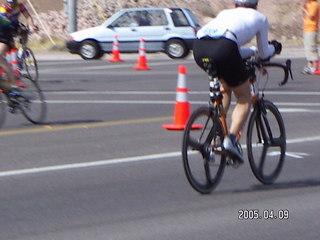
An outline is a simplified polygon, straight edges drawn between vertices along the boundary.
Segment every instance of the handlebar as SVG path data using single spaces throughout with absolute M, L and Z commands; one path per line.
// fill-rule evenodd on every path
M 19 23 L 18 28 L 20 33 L 22 33 L 27 34 L 31 32 L 30 28 L 24 24 L 20 22 Z
M 260 70 L 264 68 L 271 67 L 276 67 L 281 68 L 284 72 L 284 78 L 279 84 L 279 86 L 282 86 L 286 84 L 289 78 L 289 75 L 292 80 L 293 80 L 293 76 L 291 68 L 292 61 L 289 59 L 286 60 L 285 64 L 281 63 L 272 62 L 264 61 L 257 59 L 250 59 L 252 60 L 247 60 L 248 63 L 251 64 L 256 67 Z

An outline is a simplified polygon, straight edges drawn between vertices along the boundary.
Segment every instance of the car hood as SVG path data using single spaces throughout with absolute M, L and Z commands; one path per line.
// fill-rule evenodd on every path
M 76 41 L 82 41 L 86 39 L 94 39 L 98 41 L 103 41 L 107 39 L 109 40 L 114 38 L 115 32 L 112 30 L 102 25 L 99 26 L 95 27 L 94 27 L 79 31 L 71 33 L 71 37 Z

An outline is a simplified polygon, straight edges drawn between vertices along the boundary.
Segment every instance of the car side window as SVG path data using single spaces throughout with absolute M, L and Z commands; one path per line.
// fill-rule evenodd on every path
M 143 23 L 140 16 L 140 13 L 135 11 L 131 11 L 133 12 L 127 12 L 122 15 L 114 21 L 111 25 L 113 27 L 133 27 L 142 26 L 142 24 L 146 24 L 148 23 Z
M 117 18 L 111 25 L 113 27 L 129 27 L 130 25 L 130 17 L 128 13 L 124 13 L 124 14 Z
M 190 26 L 190 25 L 186 17 L 182 11 L 182 10 L 177 9 L 173 9 L 171 13 L 170 14 L 172 18 L 174 25 L 177 27 Z
M 150 12 L 149 10 L 150 23 L 151 21 L 151 26 L 163 26 L 168 25 L 168 21 L 164 11 L 162 10 L 151 10 Z
M 141 26 L 139 27 L 150 26 L 164 26 L 168 25 L 168 21 L 165 12 L 162 10 L 152 10 L 148 11 L 145 10 L 141 11 L 137 11 L 127 12 L 122 15 L 118 18 L 109 26 L 114 27 L 136 27 Z
M 150 17 L 148 11 L 135 11 L 137 12 L 132 12 L 132 16 L 135 24 L 136 22 L 137 26 L 149 26 L 151 25 L 150 21 Z

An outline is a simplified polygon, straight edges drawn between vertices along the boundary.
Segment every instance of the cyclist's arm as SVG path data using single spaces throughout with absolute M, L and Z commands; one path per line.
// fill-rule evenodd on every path
M 29 26 L 34 30 L 38 30 L 38 27 L 35 25 L 32 17 L 28 11 L 23 4 L 21 7 L 21 10 L 20 10 L 26 19 L 28 23 Z
M 262 59 L 267 59 L 271 57 L 275 54 L 275 49 L 273 45 L 268 43 L 268 32 L 269 26 L 267 18 L 264 19 L 264 20 L 260 22 L 260 25 L 259 30 L 256 36 L 258 52 L 259 57 Z
M 243 59 L 247 59 L 250 58 L 250 57 L 255 55 L 257 51 L 257 48 L 253 46 L 254 47 L 244 48 L 240 48 L 240 52 L 241 56 Z

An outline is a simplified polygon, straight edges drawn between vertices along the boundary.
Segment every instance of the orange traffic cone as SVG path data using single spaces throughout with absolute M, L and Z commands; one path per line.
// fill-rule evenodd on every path
M 107 61 L 111 62 L 123 62 L 124 60 L 120 58 L 120 52 L 119 48 L 118 35 L 115 35 L 114 38 L 113 46 L 112 51 L 112 55 L 113 57 Z
M 185 75 L 186 77 L 186 68 L 184 65 L 180 65 L 179 68 L 178 80 L 176 92 L 176 100 L 174 112 L 174 120 L 173 124 L 166 124 L 162 125 L 162 127 L 168 130 L 184 130 L 190 115 L 190 105 L 187 99 L 188 90 L 186 86 Z M 199 129 L 203 127 L 199 125 L 198 125 L 193 125 L 192 128 L 195 129 Z
M 316 71 L 312 74 L 316 75 L 320 75 L 320 60 L 318 60 L 317 67 Z
M 146 50 L 144 46 L 145 42 L 145 41 L 142 37 L 140 40 L 139 53 L 139 55 L 137 65 L 133 68 L 136 70 L 150 70 L 150 69 L 147 65 Z

